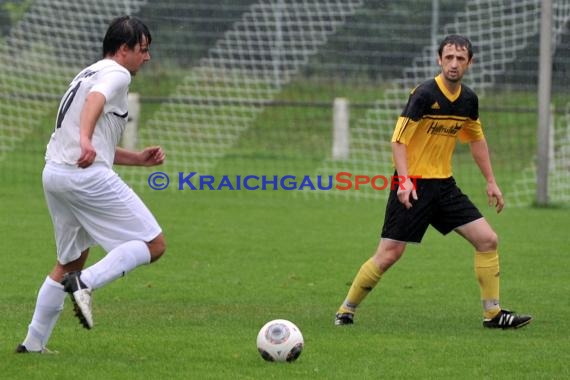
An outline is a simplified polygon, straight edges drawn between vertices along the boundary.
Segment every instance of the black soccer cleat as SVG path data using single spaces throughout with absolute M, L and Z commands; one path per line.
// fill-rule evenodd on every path
M 354 314 L 352 313 L 338 313 L 335 315 L 335 319 L 334 324 L 337 326 L 346 325 L 350 325 L 354 323 Z
M 49 354 L 56 354 L 59 352 L 50 350 L 45 347 L 38 351 L 29 351 L 23 344 L 19 344 L 16 348 L 15 353 L 21 353 L 21 354 L 26 353 L 30 353 Z
M 61 283 L 64 287 L 64 290 L 69 294 L 74 306 L 75 313 L 83 327 L 90 330 L 93 326 L 93 320 L 91 306 L 91 289 L 86 286 L 80 279 L 80 270 L 75 272 L 70 272 L 65 274 Z
M 517 329 L 527 325 L 532 321 L 532 316 L 528 315 L 519 315 L 515 314 L 515 312 L 503 309 L 502 308 L 498 315 L 491 319 L 484 319 L 483 326 L 487 328 Z
M 31 351 L 28 351 L 26 347 L 22 344 L 19 344 L 16 348 L 15 352 L 18 353 L 28 353 Z

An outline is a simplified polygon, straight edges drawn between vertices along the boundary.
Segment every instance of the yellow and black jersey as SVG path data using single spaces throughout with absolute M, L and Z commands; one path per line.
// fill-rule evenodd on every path
M 452 176 L 451 160 L 455 147 L 457 137 L 462 142 L 473 142 L 484 138 L 478 112 L 478 96 L 468 87 L 462 84 L 457 93 L 450 93 L 443 84 L 441 75 L 417 86 L 411 93 L 407 104 L 397 122 L 391 141 L 407 145 L 408 171 L 410 175 L 426 178 L 447 178 Z

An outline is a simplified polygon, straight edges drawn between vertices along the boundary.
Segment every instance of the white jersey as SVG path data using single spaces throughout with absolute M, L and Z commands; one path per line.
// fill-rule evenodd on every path
M 92 144 L 96 152 L 95 162 L 99 162 L 110 168 L 113 164 L 116 149 L 126 125 L 128 114 L 128 88 L 131 80 L 131 76 L 127 69 L 110 59 L 103 59 L 82 70 L 71 82 L 60 103 L 56 121 L 55 130 L 47 146 L 46 155 L 46 162 L 76 166 L 81 153 L 79 141 L 80 137 L 80 115 L 87 96 L 91 92 L 98 92 L 104 95 L 106 101 L 103 112 L 96 124 L 92 139 Z

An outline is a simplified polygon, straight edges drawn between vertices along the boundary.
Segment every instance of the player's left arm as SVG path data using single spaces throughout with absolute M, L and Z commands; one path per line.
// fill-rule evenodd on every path
M 165 160 L 166 156 L 163 150 L 159 145 L 145 148 L 141 151 L 134 151 L 119 147 L 116 148 L 114 160 L 114 164 L 118 165 L 139 166 L 153 166 L 162 164 Z
M 505 204 L 503 196 L 499 187 L 496 182 L 493 172 L 488 146 L 485 138 L 469 142 L 472 155 L 487 183 L 486 193 L 488 197 L 489 205 L 496 208 L 497 213 L 501 212 Z

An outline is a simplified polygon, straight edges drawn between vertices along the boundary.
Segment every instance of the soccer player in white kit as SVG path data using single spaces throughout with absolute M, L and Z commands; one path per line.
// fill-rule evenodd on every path
M 122 16 L 113 20 L 109 26 L 103 41 L 103 58 L 80 72 L 71 82 L 60 103 L 55 128 L 47 147 L 46 162 L 42 178 L 45 196 L 54 227 L 57 251 L 57 262 L 39 290 L 34 313 L 25 339 L 15 350 L 19 353 L 35 352 L 44 353 L 50 352 L 46 346 L 63 307 L 66 294 L 72 299 L 76 315 L 84 327 L 90 330 L 93 326 L 91 303 L 91 292 L 121 277 L 138 266 L 153 262 L 162 256 L 166 247 L 161 229 L 153 215 L 139 198 L 112 169 L 113 164 L 122 165 L 152 166 L 162 164 L 166 156 L 160 147 L 149 147 L 137 152 L 117 147 L 128 118 L 127 95 L 131 78 L 150 57 L 149 50 L 151 35 L 146 25 L 136 17 Z M 98 244 L 108 253 L 99 261 L 83 270 L 91 246 Z

